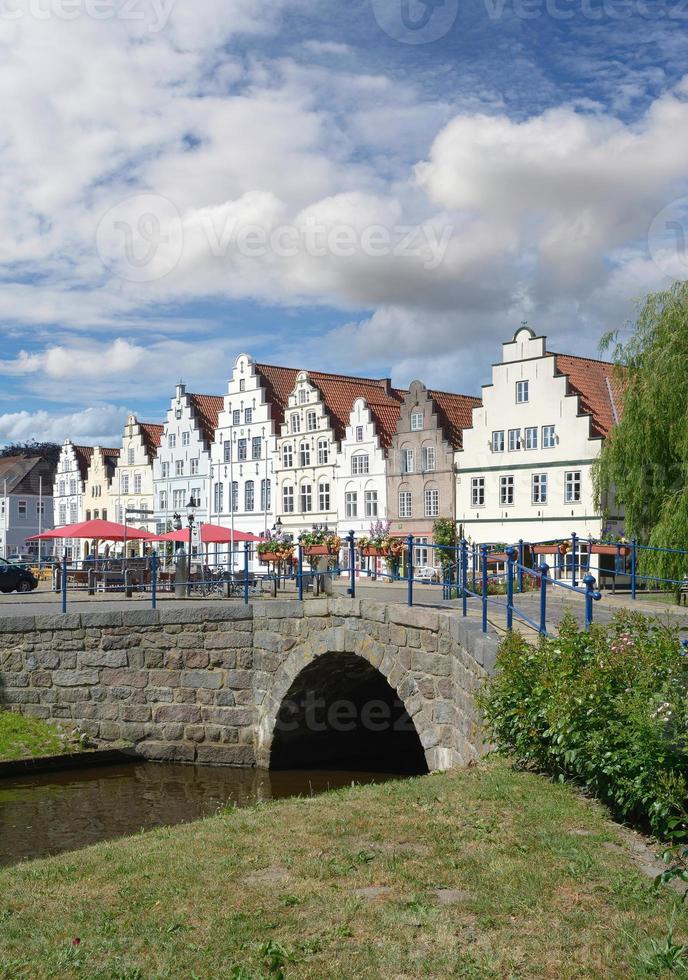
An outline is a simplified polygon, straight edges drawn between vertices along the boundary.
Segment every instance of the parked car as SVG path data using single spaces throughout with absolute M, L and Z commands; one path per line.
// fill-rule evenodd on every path
M 38 581 L 28 564 L 8 561 L 4 558 L 0 558 L 0 592 L 5 593 L 9 593 L 15 591 L 22 593 L 27 593 L 36 589 L 38 585 Z

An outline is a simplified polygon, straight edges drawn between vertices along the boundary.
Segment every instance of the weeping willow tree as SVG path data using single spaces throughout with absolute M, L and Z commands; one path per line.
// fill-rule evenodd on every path
M 625 343 L 620 343 L 616 334 L 606 335 L 602 348 L 613 349 L 613 360 L 623 369 L 623 416 L 604 446 L 595 471 L 597 503 L 607 494 L 624 508 L 626 534 L 654 547 L 688 550 L 688 282 L 679 282 L 667 291 L 649 295 L 639 315 L 632 337 Z M 659 578 L 679 580 L 688 573 L 687 556 L 669 553 L 640 551 L 639 574 Z

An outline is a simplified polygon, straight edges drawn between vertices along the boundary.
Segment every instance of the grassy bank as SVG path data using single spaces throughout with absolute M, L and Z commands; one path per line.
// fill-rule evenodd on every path
M 82 747 L 79 739 L 64 732 L 55 726 L 41 720 L 23 716 L 9 711 L 0 710 L 0 762 L 35 757 L 48 756 L 80 751 Z
M 334 792 L 328 795 L 228 811 L 203 822 L 155 832 L 0 871 L 0 977 L 150 978 L 154 977 L 257 978 L 281 976 L 317 978 L 504 977 L 623 977 L 660 974 L 670 954 L 662 948 L 674 905 L 674 943 L 684 941 L 688 917 L 671 892 L 654 893 L 651 880 L 640 873 L 622 831 L 606 819 L 601 808 L 540 777 L 512 771 L 504 762 L 495 762 L 467 771 Z

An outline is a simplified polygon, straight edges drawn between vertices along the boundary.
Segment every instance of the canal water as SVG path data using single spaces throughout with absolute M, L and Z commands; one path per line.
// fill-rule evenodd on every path
M 177 824 L 208 816 L 229 805 L 247 806 L 263 800 L 315 794 L 355 783 L 381 782 L 402 777 L 386 773 L 317 770 L 273 771 L 136 762 L 122 765 L 32 775 L 0 780 L 0 865 L 51 855 L 160 826 Z

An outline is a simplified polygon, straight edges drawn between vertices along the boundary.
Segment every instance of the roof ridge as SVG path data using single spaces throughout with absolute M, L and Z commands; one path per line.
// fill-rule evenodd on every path
M 587 361 L 604 365 L 611 367 L 616 367 L 625 368 L 625 365 L 619 365 L 615 362 L 599 358 L 594 358 L 585 356 L 566 353 L 550 351 L 546 351 L 545 356 L 566 357 L 574 359 L 578 361 Z
M 327 372 L 300 367 L 299 368 L 289 367 L 285 365 L 272 364 L 265 362 L 255 362 L 255 367 L 258 368 L 266 367 L 281 370 L 293 371 L 297 373 L 304 372 L 310 376 L 315 375 L 348 381 L 360 381 L 375 384 L 379 384 L 379 382 L 392 381 L 387 377 L 383 377 L 373 378 L 355 375 L 348 375 L 336 372 Z

